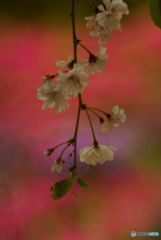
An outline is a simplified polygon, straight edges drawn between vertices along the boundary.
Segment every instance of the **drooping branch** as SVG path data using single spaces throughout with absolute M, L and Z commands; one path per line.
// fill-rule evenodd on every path
M 73 47 L 74 57 L 74 61 L 76 64 L 78 60 L 77 57 L 77 50 L 78 42 L 79 42 L 77 38 L 76 27 L 76 0 L 72 0 L 72 9 L 71 13 L 72 25 L 73 41 Z M 79 94 L 78 97 L 78 109 L 76 123 L 74 134 L 73 141 L 74 139 L 74 166 L 73 166 L 76 172 L 77 172 L 77 140 L 79 125 L 80 120 L 80 116 L 82 105 L 82 101 L 81 94 Z

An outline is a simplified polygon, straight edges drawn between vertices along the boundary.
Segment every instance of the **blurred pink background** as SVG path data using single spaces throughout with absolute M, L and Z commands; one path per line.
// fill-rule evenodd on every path
M 2 18 L 0 25 L 1 30 L 0 43 L 0 85 L 1 118 L 0 125 L 0 181 L 1 185 L 0 190 L 0 239 L 5 240 L 129 240 L 131 231 L 161 231 L 161 147 L 161 66 L 161 30 L 154 26 L 146 8 L 126 18 L 123 24 L 123 32 L 114 33 L 112 40 L 107 44 L 109 58 L 107 67 L 103 73 L 90 78 L 90 87 L 85 90 L 83 99 L 88 105 L 98 107 L 107 111 L 114 105 L 118 104 L 127 110 L 128 121 L 109 135 L 100 134 L 98 123 L 94 117 L 93 119 L 98 138 L 101 143 L 112 144 L 116 145 L 117 151 L 114 161 L 98 167 L 92 167 L 86 171 L 86 166 L 80 164 L 80 175 L 89 182 L 90 188 L 86 191 L 74 185 L 77 196 L 76 198 L 70 193 L 59 201 L 52 201 L 49 190 L 50 185 L 64 176 L 52 175 L 50 168 L 56 155 L 50 160 L 45 160 L 42 153 L 46 148 L 51 147 L 71 137 L 73 133 L 77 108 L 77 101 L 70 101 L 70 109 L 63 114 L 55 114 L 53 110 L 41 110 L 41 102 L 36 99 L 36 91 L 42 80 L 42 75 L 56 72 L 55 61 L 65 59 L 72 54 L 72 46 L 70 25 L 66 26 L 55 24 L 55 26 L 32 23 L 17 24 Z M 83 114 L 79 134 L 79 147 L 91 144 L 91 137 L 88 123 L 86 118 Z M 87 46 L 97 52 L 96 40 L 89 37 L 83 23 L 79 23 L 79 36 Z M 80 49 L 80 60 L 87 55 Z

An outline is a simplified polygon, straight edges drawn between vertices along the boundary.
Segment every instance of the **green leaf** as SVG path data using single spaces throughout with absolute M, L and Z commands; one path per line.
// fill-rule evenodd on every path
M 157 25 L 160 29 L 161 27 L 161 0 L 149 0 L 149 6 L 150 14 L 152 19 L 156 26 Z
M 78 178 L 77 181 L 77 182 L 80 186 L 84 188 L 88 188 L 90 186 L 82 179 Z
M 52 196 L 54 200 L 56 200 L 62 197 L 68 192 L 69 192 L 70 189 L 72 185 L 72 180 L 70 179 L 66 179 L 55 183 L 55 184 L 51 186 L 51 190 L 53 194 Z

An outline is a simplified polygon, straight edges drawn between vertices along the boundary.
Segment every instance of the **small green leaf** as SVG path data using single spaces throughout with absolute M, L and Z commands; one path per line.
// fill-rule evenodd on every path
M 84 188 L 88 188 L 89 186 L 85 181 L 79 178 L 78 177 L 77 182 L 80 186 Z
M 149 6 L 150 14 L 152 19 L 156 26 L 157 25 L 160 29 L 161 27 L 161 0 L 149 0 Z
M 55 183 L 55 184 L 51 186 L 51 190 L 53 194 L 52 196 L 54 200 L 56 200 L 62 197 L 68 192 L 69 192 L 70 189 L 72 185 L 72 180 L 70 179 L 66 179 Z

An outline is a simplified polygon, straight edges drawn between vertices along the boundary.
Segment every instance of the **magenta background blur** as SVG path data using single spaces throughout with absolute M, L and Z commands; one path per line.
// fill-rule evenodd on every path
M 59 19 L 53 24 L 34 22 L 16 22 L 6 17 L 1 17 L 0 56 L 0 149 L 0 240 L 7 240 L 126 240 L 130 239 L 130 231 L 161 231 L 161 133 L 161 31 L 152 22 L 148 13 L 148 9 L 145 7 L 132 13 L 123 23 L 123 32 L 114 33 L 113 38 L 107 44 L 109 61 L 104 72 L 89 79 L 89 87 L 85 90 L 83 99 L 85 103 L 109 111 L 113 105 L 118 104 L 126 110 L 128 117 L 127 122 L 108 135 L 100 134 L 98 122 L 93 118 L 98 138 L 101 143 L 116 145 L 117 151 L 114 161 L 98 167 L 92 167 L 86 171 L 86 166 L 80 163 L 80 175 L 88 181 L 90 185 L 89 190 L 82 190 L 78 186 L 74 186 L 77 198 L 70 193 L 59 201 L 52 201 L 49 189 L 51 184 L 68 174 L 58 176 L 51 173 L 50 168 L 56 155 L 50 160 L 45 160 L 42 154 L 44 150 L 70 138 L 73 134 L 77 108 L 77 100 L 70 101 L 70 109 L 63 114 L 55 114 L 53 110 L 41 110 L 41 102 L 36 99 L 36 91 L 42 82 L 42 75 L 56 72 L 55 61 L 65 59 L 72 54 L 72 47 L 70 21 L 65 24 L 59 24 Z M 86 118 L 82 113 L 81 125 L 79 133 L 79 147 L 91 144 L 91 137 L 88 123 Z M 80 39 L 91 49 L 97 52 L 96 40 L 89 37 L 82 20 L 77 26 Z M 80 59 L 86 58 L 86 53 L 80 50 Z

